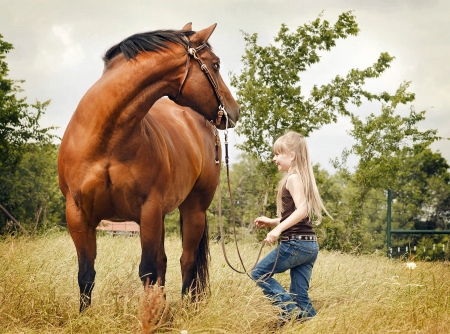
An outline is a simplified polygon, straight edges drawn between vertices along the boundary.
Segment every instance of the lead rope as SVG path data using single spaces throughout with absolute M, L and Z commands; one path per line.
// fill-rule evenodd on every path
M 238 270 L 231 265 L 226 254 L 225 245 L 222 216 L 221 199 L 221 191 L 220 176 L 219 174 L 218 193 L 219 201 L 218 205 L 219 215 L 219 223 L 221 238 L 221 245 L 225 260 L 229 267 L 236 272 L 241 274 L 245 274 L 253 280 L 249 273 L 253 271 L 259 261 L 265 243 L 263 240 L 255 263 L 250 270 L 247 270 L 242 259 L 237 241 L 234 201 L 233 201 L 230 183 L 229 168 L 228 145 L 228 118 L 225 112 L 226 122 L 226 128 L 224 133 L 225 139 L 225 159 L 227 175 L 227 181 L 228 189 L 232 212 L 233 230 L 234 239 L 237 252 L 240 262 L 243 268 L 243 271 Z M 277 263 L 280 251 L 280 240 L 278 240 L 278 247 L 276 259 L 273 267 L 270 272 L 265 274 L 265 278 L 258 281 L 264 281 L 271 277 L 275 270 Z M 216 164 L 218 164 L 218 145 L 220 145 L 220 140 L 218 136 L 218 132 L 216 128 L 215 134 L 216 138 Z

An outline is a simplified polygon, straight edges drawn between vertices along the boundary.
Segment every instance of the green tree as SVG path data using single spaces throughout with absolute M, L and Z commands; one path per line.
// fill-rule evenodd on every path
M 321 248 L 332 250 L 343 250 L 345 246 L 346 235 L 345 226 L 343 222 L 349 211 L 348 208 L 347 194 L 348 190 L 347 184 L 347 180 L 338 173 L 330 175 L 326 170 L 320 169 L 320 165 L 314 165 L 313 168 L 318 188 L 325 206 L 333 219 L 327 216 L 325 216 L 321 224 L 315 228 Z
M 50 143 L 54 136 L 49 133 L 55 127 L 42 128 L 39 124 L 40 119 L 49 103 L 49 101 L 43 102 L 37 102 L 31 105 L 26 102 L 26 98 L 19 98 L 18 95 L 22 90 L 19 85 L 22 81 L 13 80 L 8 78 L 9 69 L 5 59 L 8 52 L 13 49 L 13 45 L 3 40 L 3 36 L 0 34 L 0 204 L 8 210 L 14 215 L 15 201 L 11 196 L 14 185 L 13 180 L 17 167 L 27 150 L 26 144 L 30 142 Z M 7 217 L 0 214 L 0 228 L 5 224 Z
M 336 45 L 336 41 L 358 33 L 359 29 L 352 12 L 347 12 L 340 15 L 334 26 L 319 16 L 315 21 L 299 27 L 292 34 L 286 26 L 282 25 L 274 44 L 265 47 L 257 45 L 258 35 L 243 33 L 246 44 L 245 53 L 242 58 L 244 68 L 239 75 L 231 74 L 231 85 L 237 89 L 238 101 L 241 107 L 241 119 L 236 131 L 245 138 L 243 143 L 239 148 L 255 156 L 261 161 L 263 173 L 269 178 L 276 173 L 276 169 L 269 162 L 273 142 L 289 128 L 306 136 L 325 125 L 336 121 L 339 115 L 350 115 L 348 104 L 360 106 L 363 99 L 389 101 L 390 95 L 385 92 L 374 94 L 363 89 L 366 79 L 379 77 L 390 65 L 393 58 L 386 53 L 382 53 L 374 65 L 363 70 L 353 69 L 345 77 L 337 76 L 328 84 L 320 86 L 315 85 L 307 99 L 302 93 L 300 82 L 300 74 L 314 64 L 320 61 L 319 51 L 329 51 Z M 269 179 L 268 184 L 273 185 L 274 181 Z
M 445 228 L 447 224 L 445 216 L 448 198 L 450 176 L 448 172 L 449 165 L 440 153 L 434 153 L 428 148 L 418 151 L 403 152 L 406 154 L 402 157 L 402 166 L 395 181 L 391 184 L 396 202 L 394 206 L 399 212 L 399 218 L 395 221 L 399 224 L 397 228 L 435 229 L 436 227 Z M 408 226 L 406 224 L 416 222 L 415 226 Z M 427 226 L 431 221 L 433 226 Z
M 425 111 L 416 112 L 411 105 L 409 115 L 403 117 L 394 114 L 398 105 L 410 102 L 414 99 L 414 94 L 406 92 L 410 83 L 403 83 L 392 97 L 389 103 L 383 104 L 381 114 L 377 115 L 371 113 L 364 121 L 355 115 L 350 116 L 354 127 L 349 133 L 355 140 L 355 144 L 349 149 L 344 150 L 341 161 L 335 159 L 334 164 L 347 178 L 352 183 L 356 190 L 351 197 L 349 202 L 350 214 L 346 224 L 352 236 L 350 240 L 354 248 L 359 248 L 363 239 L 363 234 L 362 230 L 368 196 L 373 189 L 380 191 L 390 189 L 396 183 L 405 167 L 405 157 L 412 157 L 425 149 L 433 142 L 441 138 L 436 135 L 437 130 L 430 130 L 422 131 L 418 129 L 418 123 L 425 119 Z M 354 173 L 350 173 L 345 165 L 349 154 L 355 154 L 359 160 Z
M 351 11 L 341 14 L 334 25 L 319 17 L 314 21 L 299 27 L 293 33 L 283 24 L 275 39 L 275 45 L 261 46 L 257 44 L 258 34 L 243 33 L 246 44 L 245 52 L 242 58 L 244 68 L 239 75 L 231 74 L 231 85 L 237 89 L 238 101 L 241 107 L 241 119 L 235 132 L 243 136 L 244 142 L 237 147 L 259 159 L 258 168 L 265 179 L 265 197 L 269 198 L 278 183 L 277 168 L 271 161 L 271 149 L 275 140 L 289 129 L 307 136 L 313 131 L 319 129 L 324 125 L 337 121 L 339 115 L 350 116 L 349 106 L 354 105 L 359 107 L 364 99 L 370 101 L 390 101 L 391 95 L 386 92 L 373 93 L 363 89 L 367 79 L 379 77 L 390 65 L 394 58 L 387 53 L 381 53 L 377 61 L 371 66 L 364 69 L 351 69 L 345 77 L 337 76 L 325 85 L 314 85 L 307 98 L 301 88 L 301 73 L 320 61 L 320 52 L 330 51 L 338 40 L 357 35 L 359 30 L 355 17 Z
M 26 151 L 22 156 L 20 161 L 16 168 L 12 180 L 11 178 L 12 187 L 10 195 L 10 205 L 17 219 L 27 231 L 34 233 L 38 233 L 53 227 L 57 224 L 65 221 L 65 201 L 59 189 L 58 183 L 57 160 L 58 146 L 53 144 L 30 143 L 25 145 Z
M 422 230 L 449 229 L 450 201 L 450 175 L 448 171 L 449 165 L 439 152 L 433 152 L 428 148 L 415 152 L 408 152 L 403 158 L 401 170 L 397 179 L 392 185 L 394 200 L 392 207 L 392 223 L 393 229 Z M 448 253 L 442 252 L 442 244 L 448 245 L 448 235 L 425 235 L 416 234 L 412 235 L 393 235 L 392 243 L 403 247 L 407 245 L 414 245 L 418 246 L 416 255 L 426 258 L 435 259 L 448 257 Z M 433 244 L 437 245 L 438 252 L 432 249 Z

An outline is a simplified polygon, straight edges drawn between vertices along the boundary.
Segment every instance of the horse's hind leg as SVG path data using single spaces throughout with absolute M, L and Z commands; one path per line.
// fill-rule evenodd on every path
M 162 232 L 161 234 L 160 247 L 158 251 L 157 262 L 157 282 L 159 286 L 164 286 L 165 284 L 165 279 L 167 264 L 167 257 L 165 251 L 164 241 L 165 237 L 164 222 L 164 215 L 162 219 L 163 225 Z
M 76 248 L 78 260 L 78 281 L 80 292 L 80 313 L 91 304 L 91 294 L 94 287 L 95 277 L 96 273 L 94 268 L 94 264 L 96 256 L 96 233 L 95 226 L 91 225 L 83 216 L 81 210 L 76 205 L 72 197 L 68 196 L 66 200 L 66 215 L 68 227 L 70 233 Z
M 158 267 L 165 268 L 164 260 L 165 256 L 159 256 L 160 250 L 164 251 L 164 245 L 162 244 L 163 232 L 162 208 L 154 201 L 149 201 L 142 206 L 140 222 L 140 235 L 142 252 L 141 261 L 139 268 L 139 274 L 144 286 L 147 284 L 152 285 L 165 278 L 164 274 L 160 275 L 158 272 Z
M 208 284 L 208 262 L 209 258 L 208 239 L 206 221 L 206 214 L 200 206 L 186 200 L 179 208 L 182 221 L 183 251 L 180 259 L 182 274 L 182 293 L 185 294 L 192 290 L 194 296 L 199 294 L 207 288 Z

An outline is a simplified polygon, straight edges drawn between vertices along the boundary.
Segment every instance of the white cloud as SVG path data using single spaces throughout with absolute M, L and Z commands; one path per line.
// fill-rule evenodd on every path
M 72 40 L 71 35 L 72 30 L 70 27 L 62 26 L 56 26 L 58 25 L 52 27 L 52 32 L 55 36 L 59 38 L 65 48 L 63 52 L 61 57 L 60 64 L 64 67 L 70 67 L 75 65 L 81 62 L 85 57 L 84 49 L 80 44 L 76 43 Z
M 72 45 L 67 48 L 66 49 L 63 55 L 63 66 L 72 66 L 76 64 L 81 62 L 85 57 L 84 51 L 80 44 L 76 44 Z
M 72 29 L 60 26 L 53 26 L 52 29 L 53 34 L 60 38 L 63 44 L 66 45 L 70 45 L 71 43 L 70 33 Z

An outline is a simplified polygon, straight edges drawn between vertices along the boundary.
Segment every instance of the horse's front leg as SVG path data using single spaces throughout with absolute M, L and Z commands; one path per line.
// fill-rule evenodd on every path
M 91 296 L 94 286 L 96 271 L 95 273 L 94 264 L 96 256 L 96 230 L 94 224 L 89 222 L 83 215 L 81 211 L 76 205 L 72 197 L 68 196 L 66 200 L 66 215 L 68 227 L 70 233 L 76 248 L 78 260 L 78 281 L 80 292 L 80 312 L 86 309 L 91 303 Z
M 142 207 L 140 221 L 140 235 L 142 252 L 141 261 L 139 268 L 139 274 L 144 286 L 147 284 L 152 285 L 158 283 L 158 276 L 161 280 L 161 277 L 158 272 L 158 267 L 163 258 L 158 256 L 161 249 L 164 249 L 164 245 L 161 243 L 163 236 L 163 223 L 161 206 L 155 201 L 148 201 Z M 165 265 L 160 268 L 165 270 Z M 163 273 L 162 279 L 166 279 Z

